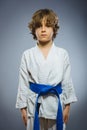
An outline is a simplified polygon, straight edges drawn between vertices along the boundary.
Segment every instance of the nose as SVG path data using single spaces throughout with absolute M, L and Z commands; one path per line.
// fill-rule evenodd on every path
M 46 31 L 46 28 L 44 24 L 43 24 L 41 28 L 42 30 L 41 29 L 42 32 Z

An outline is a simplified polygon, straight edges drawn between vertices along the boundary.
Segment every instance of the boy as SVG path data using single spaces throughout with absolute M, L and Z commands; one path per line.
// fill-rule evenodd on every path
M 29 49 L 25 51 L 24 52 L 22 56 L 19 75 L 19 82 L 17 99 L 16 106 L 18 108 L 21 110 L 22 117 L 27 130 L 65 130 L 65 125 L 67 122 L 69 117 L 70 105 L 72 102 L 76 102 L 77 100 L 74 89 L 72 81 L 70 72 L 71 70 L 69 58 L 67 51 L 65 49 L 58 47 L 54 44 L 54 38 L 56 37 L 58 29 L 59 29 L 58 23 L 59 21 L 57 15 L 52 10 L 48 9 L 40 9 L 34 13 L 31 21 L 28 26 L 31 31 L 32 34 L 34 39 L 38 41 L 37 42 L 36 46 Z

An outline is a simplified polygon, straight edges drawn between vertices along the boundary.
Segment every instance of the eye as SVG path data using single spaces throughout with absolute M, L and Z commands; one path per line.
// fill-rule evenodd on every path
M 46 27 L 52 27 L 51 23 L 46 23 Z
M 41 23 L 37 23 L 35 24 L 36 28 L 38 28 L 42 27 L 42 24 Z

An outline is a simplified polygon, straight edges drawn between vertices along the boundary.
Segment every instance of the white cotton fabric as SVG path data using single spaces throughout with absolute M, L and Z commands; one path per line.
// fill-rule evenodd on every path
M 37 45 L 34 47 L 23 52 L 23 53 L 20 66 L 19 77 L 18 93 L 17 96 L 16 108 L 22 108 L 27 107 L 28 115 L 28 117 L 34 117 L 34 113 L 35 103 L 37 95 L 29 89 L 29 82 L 32 82 L 42 84 L 50 85 L 54 86 L 58 84 L 60 82 L 62 83 L 62 87 L 63 91 L 60 97 L 62 105 L 63 106 L 66 104 L 74 102 L 78 101 L 77 100 L 74 89 L 71 76 L 71 69 L 69 57 L 68 53 L 65 49 L 58 47 L 53 43 L 46 59 L 44 57 L 41 51 Z M 52 94 L 47 95 L 42 97 L 42 95 L 39 100 L 39 103 L 41 103 L 39 111 L 39 116 L 42 117 L 49 119 L 56 119 L 57 110 L 58 106 L 58 100 L 56 96 Z

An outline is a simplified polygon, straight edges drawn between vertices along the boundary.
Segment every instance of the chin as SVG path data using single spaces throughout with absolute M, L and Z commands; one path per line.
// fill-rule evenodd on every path
M 41 40 L 38 42 L 43 43 L 47 43 L 51 41 L 49 40 Z

